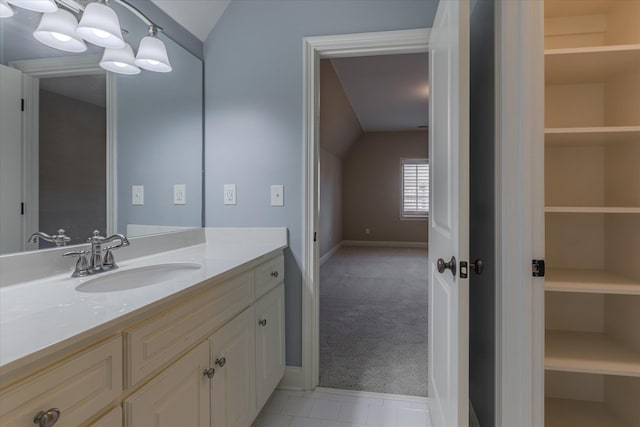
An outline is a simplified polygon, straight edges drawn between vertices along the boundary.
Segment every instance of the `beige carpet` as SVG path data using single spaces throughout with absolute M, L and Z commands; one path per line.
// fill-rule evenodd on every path
M 343 247 L 320 268 L 320 386 L 347 389 L 418 396 L 427 396 L 427 278 L 427 249 L 352 247 Z

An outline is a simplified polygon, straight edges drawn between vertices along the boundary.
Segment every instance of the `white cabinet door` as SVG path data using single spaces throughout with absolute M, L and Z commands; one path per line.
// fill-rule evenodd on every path
M 209 368 L 209 344 L 205 341 L 176 362 L 135 393 L 124 402 L 125 426 L 130 427 L 210 427 L 210 379 L 202 373 Z
M 211 399 L 212 427 L 249 427 L 256 414 L 255 381 L 255 349 L 254 308 L 246 310 L 210 337 L 211 364 L 215 369 L 215 373 L 211 383 Z
M 466 427 L 468 423 L 468 324 L 469 295 L 468 279 L 460 279 L 459 262 L 468 260 L 469 210 L 469 0 L 440 1 L 430 37 L 429 46 L 430 119 L 429 134 L 431 175 L 429 245 L 430 278 L 429 283 L 429 400 L 431 421 L 434 427 Z
M 285 342 L 284 309 L 284 284 L 281 283 L 256 303 L 256 371 L 257 379 L 256 384 L 258 409 L 261 409 L 284 375 L 285 367 Z

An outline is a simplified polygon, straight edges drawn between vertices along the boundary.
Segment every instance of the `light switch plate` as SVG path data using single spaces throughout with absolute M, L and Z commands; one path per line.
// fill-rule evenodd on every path
M 284 186 L 282 185 L 272 185 L 271 188 L 271 206 L 284 206 Z
M 144 205 L 144 186 L 140 185 L 133 185 L 132 188 L 132 205 Z
M 223 194 L 224 200 L 224 204 L 227 205 L 236 205 L 236 185 L 234 184 L 224 184 L 224 196 Z
M 174 184 L 174 197 L 173 195 L 174 201 L 172 202 L 176 205 L 185 205 L 186 203 L 186 185 L 184 184 Z

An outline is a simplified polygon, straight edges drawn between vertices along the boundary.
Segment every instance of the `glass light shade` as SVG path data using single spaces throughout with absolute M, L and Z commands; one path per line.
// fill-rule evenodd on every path
M 109 48 L 123 48 L 125 44 L 122 34 L 118 17 L 114 10 L 105 4 L 93 2 L 87 5 L 79 24 L 76 28 L 76 33 L 85 40 L 100 47 Z
M 132 48 L 128 43 L 122 48 L 117 49 L 111 48 L 105 49 L 102 59 L 99 64 L 103 69 L 120 74 L 133 75 L 138 74 L 142 71 L 134 64 L 134 57 Z
M 146 36 L 141 40 L 135 60 L 135 64 L 140 67 L 147 70 L 157 72 L 169 72 L 173 70 L 169 61 L 165 45 L 160 39 L 154 36 Z
M 7 2 L 21 8 L 37 12 L 48 13 L 54 12 L 59 9 L 54 0 L 7 0 Z
M 10 17 L 14 15 L 14 11 L 9 4 L 3 1 L 0 1 L 0 18 L 6 18 Z
M 87 50 L 87 47 L 83 40 L 76 34 L 75 30 L 77 23 L 75 16 L 71 13 L 60 8 L 57 12 L 43 14 L 39 26 L 33 34 L 36 39 L 47 46 L 68 52 L 83 52 Z

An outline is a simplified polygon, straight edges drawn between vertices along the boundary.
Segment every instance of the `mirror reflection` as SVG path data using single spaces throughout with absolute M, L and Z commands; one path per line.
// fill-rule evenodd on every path
M 141 72 L 135 75 L 119 74 L 107 71 L 99 65 L 114 54 L 107 55 L 104 49 L 84 40 L 87 50 L 81 53 L 64 52 L 37 41 L 33 34 L 41 24 L 44 14 L 12 6 L 14 15 L 0 20 L 0 254 L 55 246 L 84 243 L 95 228 L 105 234 L 122 233 L 130 237 L 202 226 L 202 146 L 203 142 L 202 79 L 202 62 L 160 31 L 150 31 L 150 25 L 122 5 L 112 1 L 108 3 L 119 19 L 124 41 L 131 46 L 134 54 L 140 51 L 141 41 L 151 36 L 166 47 L 169 73 L 161 57 L 146 58 L 148 67 L 136 66 Z M 129 61 L 116 55 L 115 68 L 129 69 L 118 61 Z M 41 238 L 28 239 L 36 232 L 47 233 Z M 154 65 L 163 72 L 149 71 Z M 81 11 L 72 15 L 81 20 Z

